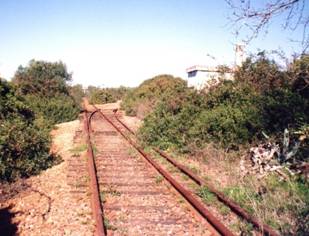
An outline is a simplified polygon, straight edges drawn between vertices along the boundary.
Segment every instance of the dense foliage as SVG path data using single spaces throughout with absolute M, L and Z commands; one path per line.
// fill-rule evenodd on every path
M 53 163 L 54 159 L 49 154 L 49 148 L 50 140 L 48 134 L 45 129 L 40 129 L 36 123 L 34 112 L 26 104 L 25 100 L 16 95 L 15 91 L 9 83 L 1 79 L 0 80 L 0 159 L 0 181 L 9 181 L 14 179 L 17 177 L 23 177 L 38 173 L 42 169 L 49 167 Z
M 26 95 L 25 98 L 27 102 L 31 107 L 32 110 L 36 113 L 36 117 L 39 118 L 44 119 L 46 125 L 50 128 L 55 124 L 70 121 L 76 119 L 78 114 L 80 110 L 78 105 L 72 98 L 65 95 L 60 95 L 53 97 L 49 98 L 43 97 L 38 97 L 34 95 Z
M 83 88 L 81 84 L 75 84 L 77 85 L 70 86 L 69 89 L 69 93 L 70 95 L 79 106 L 81 109 L 82 105 L 82 100 L 84 96 L 85 98 L 85 93 Z
M 68 95 L 68 90 L 67 83 L 71 81 L 71 74 L 68 73 L 65 65 L 61 62 L 50 62 L 30 60 L 28 67 L 19 66 L 19 67 L 14 77 L 13 81 L 17 86 L 17 90 L 18 94 L 22 95 L 26 95 L 31 94 L 47 97 L 54 97 L 59 94 L 63 94 Z
M 240 177 L 238 171 L 242 174 L 242 170 L 237 168 L 239 161 L 235 156 L 241 157 L 245 150 L 259 142 L 265 142 L 265 136 L 269 136 L 269 141 L 274 142 L 282 147 L 284 129 L 288 128 L 290 132 L 290 141 L 295 148 L 296 141 L 301 144 L 293 159 L 293 163 L 309 161 L 309 101 L 308 97 L 309 79 L 309 56 L 305 55 L 295 60 L 285 69 L 280 68 L 277 63 L 267 58 L 263 52 L 256 57 L 250 57 L 234 75 L 234 81 L 225 81 L 205 92 L 198 92 L 186 87 L 174 91 L 174 95 L 163 99 L 159 95 L 157 105 L 145 118 L 142 126 L 139 130 L 139 137 L 142 142 L 172 151 L 186 152 L 190 155 L 176 155 L 189 158 L 197 151 L 195 157 L 199 157 L 206 162 L 209 169 L 214 169 L 213 174 L 222 171 L 222 181 L 228 180 L 228 186 L 221 190 L 228 196 L 253 215 L 263 222 L 278 230 L 283 235 L 307 235 L 309 231 L 308 216 L 308 201 L 309 197 L 308 182 L 303 176 L 286 174 L 285 181 L 279 178 L 275 172 L 263 178 L 258 178 L 252 174 Z M 207 203 L 211 202 L 210 206 L 215 206 L 216 197 L 205 187 L 199 191 L 200 197 Z M 240 231 L 245 235 L 252 235 L 252 226 L 239 224 Z M 207 181 L 217 184 L 218 178 L 210 174 L 206 174 Z M 225 211 L 226 207 L 220 207 L 219 203 L 216 208 L 220 213 Z M 185 159 L 179 158 L 190 169 L 192 161 L 186 163 Z M 198 168 L 200 162 L 193 168 L 202 174 L 202 168 Z M 285 169 L 281 168 L 283 175 L 285 175 Z M 281 166 L 288 167 L 287 163 Z M 213 152 L 210 147 L 215 147 Z M 226 151 L 233 149 L 237 151 Z
M 19 67 L 13 79 L 13 82 L 16 87 L 18 95 L 24 96 L 32 110 L 36 113 L 37 117 L 42 117 L 48 125 L 53 125 L 57 123 L 63 122 L 75 119 L 79 112 L 79 101 L 75 101 L 73 97 L 70 94 L 70 90 L 68 84 L 71 80 L 71 74 L 68 73 L 65 65 L 61 62 L 56 62 L 54 63 L 42 61 L 38 61 L 30 60 L 28 67 Z
M 65 65 L 61 62 L 52 63 L 48 62 L 31 60 L 27 67 L 19 67 L 11 83 L 1 80 L 0 89 L 1 94 L 0 99 L 0 181 L 10 181 L 20 177 L 25 177 L 39 173 L 39 171 L 52 165 L 57 159 L 49 154 L 50 144 L 50 131 L 54 124 L 75 119 L 79 112 L 78 101 L 79 103 L 82 95 L 80 87 L 76 88 L 69 87 L 68 83 L 71 79 L 71 75 L 67 71 Z
M 140 117 L 143 117 L 151 111 L 161 99 L 165 100 L 169 97 L 173 97 L 174 95 L 178 94 L 178 91 L 182 91 L 185 86 L 186 86 L 186 82 L 180 78 L 177 78 L 170 75 L 160 75 L 150 79 L 146 80 L 139 86 L 128 93 L 123 100 L 122 104 L 122 108 L 125 109 L 127 115 L 136 115 Z
M 131 89 L 127 87 L 121 86 L 118 88 L 98 88 L 93 86 L 89 86 L 87 90 L 87 94 L 90 99 L 90 103 L 95 104 L 99 104 L 112 103 L 122 99 Z
M 174 147 L 182 151 L 191 151 L 197 148 L 202 148 L 205 143 L 214 142 L 223 147 L 236 147 L 240 144 L 247 144 L 261 137 L 262 131 L 270 135 L 281 134 L 285 127 L 294 130 L 309 122 L 309 102 L 304 94 L 295 89 L 295 85 L 299 80 L 299 76 L 303 77 L 309 70 L 296 73 L 289 71 L 281 71 L 275 62 L 267 59 L 263 53 L 256 57 L 249 58 L 235 75 L 235 82 L 227 81 L 214 88 L 205 94 L 196 92 L 189 89 L 176 90 L 178 96 L 171 96 L 167 99 L 161 99 L 154 111 L 145 118 L 143 127 L 139 130 L 141 139 L 149 144 L 156 145 L 163 148 Z M 291 68 L 303 63 L 303 57 L 291 64 Z

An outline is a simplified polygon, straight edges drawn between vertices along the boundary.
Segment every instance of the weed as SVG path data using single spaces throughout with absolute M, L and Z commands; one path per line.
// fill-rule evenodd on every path
M 109 220 L 106 218 L 104 218 L 104 224 L 106 228 L 106 229 L 114 231 L 117 230 L 117 227 L 110 224 Z
M 186 202 L 185 201 L 183 198 L 180 198 L 178 201 L 178 203 L 182 204 Z
M 92 147 L 93 153 L 95 156 L 98 152 L 98 150 L 96 146 L 96 145 L 93 144 Z
M 258 200 L 255 193 L 250 189 L 247 187 L 240 186 L 237 186 L 233 187 L 229 187 L 224 189 L 223 192 L 228 196 L 238 203 L 239 203 L 241 207 L 245 208 L 247 210 L 252 214 L 254 211 L 254 209 L 250 203 L 250 202 Z
M 249 223 L 242 221 L 238 221 L 238 222 L 232 225 L 231 224 L 231 228 L 232 228 L 236 231 L 240 231 L 240 235 L 244 235 L 249 236 L 255 235 L 252 233 L 253 229 L 253 225 Z
M 211 181 L 211 178 L 208 176 L 204 176 L 203 179 L 207 182 Z
M 159 175 L 157 175 L 155 179 L 156 184 L 157 184 L 161 183 L 164 179 L 163 176 Z
M 83 152 L 87 150 L 87 146 L 86 144 L 83 144 L 79 145 L 69 150 L 74 156 L 79 156 L 81 152 Z
M 190 180 L 190 179 L 187 175 L 183 174 L 181 175 L 182 177 L 182 179 L 186 181 Z
M 231 212 L 230 208 L 224 205 L 225 204 L 220 204 L 219 208 L 219 212 L 223 215 L 225 216 L 229 214 Z
M 215 195 L 209 191 L 207 187 L 201 187 L 198 192 L 198 194 L 206 204 L 215 204 L 213 203 L 217 200 Z
M 137 158 L 137 154 L 136 150 L 131 147 L 130 147 L 128 151 L 128 155 L 133 158 Z
M 192 182 L 190 182 L 187 184 L 189 188 L 190 188 L 195 192 L 199 192 L 201 187 L 197 184 L 196 183 L 191 181 Z
M 121 194 L 122 193 L 117 190 L 112 188 L 111 187 L 108 191 L 108 192 L 111 196 L 115 196 L 119 197 Z
M 200 171 L 195 165 L 189 164 L 189 166 L 188 166 L 191 171 L 196 174 L 200 173 Z
M 170 173 L 174 173 L 178 172 L 178 169 L 175 167 L 171 165 L 169 165 L 167 169 Z
M 87 176 L 83 176 L 81 177 L 76 180 L 75 187 L 77 187 L 77 188 L 85 186 L 89 180 L 89 177 Z
M 103 204 L 104 203 L 106 202 L 106 198 L 105 193 L 104 191 L 100 191 L 100 198 Z
M 122 193 L 117 190 L 112 186 L 108 186 L 108 189 L 106 190 L 101 191 L 101 195 L 108 194 L 110 194 L 112 196 L 117 196 L 117 197 L 121 195 L 121 194 Z

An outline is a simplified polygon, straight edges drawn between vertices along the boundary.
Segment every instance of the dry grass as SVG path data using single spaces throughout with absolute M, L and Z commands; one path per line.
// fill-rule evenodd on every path
M 280 231 L 284 235 L 303 235 L 309 232 L 308 217 L 309 205 L 308 207 L 309 196 L 308 183 L 302 182 L 294 177 L 286 181 L 280 181 L 279 177 L 275 174 L 269 175 L 262 179 L 259 179 L 254 175 L 243 177 L 242 176 L 239 166 L 240 157 L 246 154 L 244 150 L 227 152 L 224 150 L 219 150 L 210 144 L 203 150 L 198 152 L 193 156 L 181 157 L 177 159 L 193 170 L 205 179 L 238 203 L 249 212 L 265 223 Z M 226 210 L 219 204 L 215 200 L 212 194 L 201 188 L 200 195 L 206 203 L 214 203 L 220 213 L 225 214 Z M 253 226 L 240 222 L 234 226 L 238 230 L 244 233 L 249 234 Z

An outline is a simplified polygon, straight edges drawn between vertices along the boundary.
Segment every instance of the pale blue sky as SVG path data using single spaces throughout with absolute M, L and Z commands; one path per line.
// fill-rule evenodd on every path
M 186 78 L 185 69 L 195 64 L 232 64 L 234 59 L 233 45 L 236 41 L 231 28 L 227 27 L 228 22 L 227 17 L 231 12 L 224 0 L 213 1 L 199 0 L 122 0 L 4 0 L 0 0 L 0 76 L 10 80 L 19 65 L 25 66 L 30 59 L 55 61 L 62 60 L 73 74 L 73 83 L 81 83 L 86 86 L 90 84 L 101 86 L 136 86 L 144 80 L 162 73 L 167 73 Z M 280 46 L 289 53 L 294 49 L 295 45 L 290 43 L 286 33 L 280 32 L 280 19 L 270 26 L 269 34 L 253 41 L 247 51 L 254 51 L 258 48 L 263 49 L 276 49 Z M 215 56 L 217 61 L 210 59 L 207 54 Z

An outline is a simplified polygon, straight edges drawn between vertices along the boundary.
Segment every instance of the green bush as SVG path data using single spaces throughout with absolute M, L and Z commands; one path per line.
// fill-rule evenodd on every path
M 25 100 L 16 95 L 14 89 L 6 82 L 0 79 L 0 150 L 0 181 L 10 181 L 15 179 L 18 177 L 24 177 L 39 173 L 39 171 L 48 167 L 53 163 L 55 159 L 49 155 L 49 149 L 50 141 L 48 132 L 44 129 L 42 130 L 36 125 L 35 120 L 34 112 L 27 106 Z
M 26 95 L 31 94 L 38 95 L 41 97 L 53 97 L 59 94 L 69 95 L 67 83 L 71 81 L 72 77 L 70 73 L 68 73 L 65 64 L 61 62 L 53 62 L 39 61 L 31 60 L 27 67 L 20 66 L 14 76 L 13 81 L 17 88 L 17 93 L 20 95 Z
M 307 76 L 306 68 L 303 64 L 307 61 L 302 60 L 301 67 L 293 66 L 302 73 L 294 73 L 280 70 L 276 63 L 267 59 L 263 53 L 256 58 L 249 58 L 235 75 L 235 82 L 226 81 L 211 89 L 207 93 L 195 92 L 188 88 L 175 86 L 168 91 L 169 96 L 156 96 L 153 111 L 145 117 L 143 125 L 140 130 L 140 139 L 149 144 L 158 146 L 162 148 L 174 147 L 184 152 L 197 148 L 202 148 L 206 143 L 213 142 L 222 147 L 236 147 L 241 144 L 248 144 L 262 137 L 262 131 L 271 136 L 280 136 L 285 128 L 289 128 L 293 132 L 308 124 L 309 118 L 309 101 L 303 93 L 304 89 L 300 90 L 295 89 L 295 83 L 301 75 L 302 79 Z M 133 99 L 134 106 L 127 106 L 131 109 L 138 107 L 138 103 L 144 103 L 147 99 Z M 142 84 L 138 91 L 144 96 L 136 96 L 141 97 L 154 96 L 141 92 Z M 308 150 L 303 146 L 301 150 Z M 299 61 L 293 63 L 299 65 Z M 142 91 L 150 91 L 144 89 Z
M 309 99 L 309 54 L 303 54 L 300 58 L 296 58 L 290 66 L 288 72 L 289 77 L 294 79 L 293 80 L 293 84 L 292 85 L 293 91 L 298 93 L 302 96 L 307 99 Z
M 25 98 L 32 110 L 36 113 L 36 117 L 38 118 L 40 117 L 45 120 L 46 125 L 50 128 L 55 124 L 70 121 L 75 119 L 78 115 L 80 110 L 75 101 L 69 96 L 64 95 L 60 95 L 56 97 L 46 98 L 42 97 L 38 97 L 34 95 L 26 95 Z
M 234 76 L 235 80 L 247 84 L 255 89 L 255 90 L 260 92 L 271 91 L 278 88 L 288 88 L 292 81 L 290 77 L 286 72 L 282 70 L 278 64 L 274 60 L 270 60 L 267 56 L 265 52 L 260 52 L 255 56 L 251 56 L 247 58 L 240 68 L 236 71 Z
M 262 95 L 260 101 L 260 106 L 264 124 L 263 125 L 263 129 L 270 134 L 282 133 L 285 128 L 296 129 L 304 124 L 308 124 L 309 118 L 309 100 L 303 97 L 298 93 L 296 93 L 289 89 L 279 89 L 281 88 L 268 92 L 267 92 Z
M 1 80 L 1 94 L 0 119 L 1 123 L 0 130 L 0 176 L 1 180 L 10 181 L 20 177 L 26 177 L 37 173 L 41 170 L 50 167 L 56 159 L 49 154 L 50 142 L 50 137 L 49 133 L 54 124 L 75 119 L 79 112 L 79 107 L 77 102 L 70 96 L 68 83 L 71 79 L 71 75 L 67 71 L 65 65 L 61 62 L 52 63 L 48 62 L 31 60 L 27 67 L 19 67 L 13 79 L 12 85 Z
M 163 148 L 171 146 L 175 146 L 183 151 L 188 151 L 188 147 L 193 144 L 196 147 L 202 148 L 206 142 L 216 142 L 226 146 L 230 146 L 250 141 L 254 138 L 254 135 L 261 129 L 261 116 L 256 104 L 259 97 L 248 86 L 242 87 L 236 84 L 230 82 L 226 82 L 208 94 L 198 93 L 188 89 L 174 97 L 161 102 L 154 110 L 154 112 L 150 114 L 145 118 L 143 127 L 140 130 L 141 139 L 152 145 L 157 145 Z
M 117 98 L 107 89 L 99 89 L 90 94 L 90 103 L 93 104 L 99 104 L 112 103 L 117 101 Z
M 121 86 L 117 88 L 100 88 L 92 86 L 89 86 L 87 89 L 87 96 L 89 97 L 90 101 L 90 103 L 95 104 L 99 104 L 112 103 L 122 99 L 126 96 L 131 89 L 132 88 Z
M 150 79 L 146 80 L 139 86 L 128 93 L 124 98 L 122 102 L 121 107 L 125 110 L 127 115 L 131 115 L 133 116 L 137 115 L 142 118 L 152 110 L 156 106 L 158 101 L 162 99 L 166 99 L 175 95 L 180 91 L 182 91 L 186 85 L 186 82 L 180 78 L 176 78 L 170 75 L 160 75 Z
M 50 129 L 54 124 L 76 119 L 80 109 L 79 102 L 81 101 L 75 101 L 73 97 L 70 96 L 69 91 L 70 89 L 68 83 L 71 79 L 71 74 L 67 72 L 66 66 L 61 62 L 56 62 L 54 63 L 42 61 L 38 61 L 30 60 L 28 67 L 19 67 L 13 79 L 13 82 L 16 88 L 18 95 L 24 96 L 31 109 L 35 112 L 37 117 L 39 117 L 45 121 Z
M 201 107 L 205 106 L 205 102 L 204 97 L 199 94 L 195 91 L 184 87 L 181 92 L 180 90 L 177 95 L 169 98 L 162 99 L 154 109 L 144 120 L 144 124 L 139 131 L 140 138 L 146 143 L 158 146 L 162 148 L 166 148 L 172 146 L 179 148 L 185 148 L 188 143 L 188 131 L 192 125 L 194 125 L 195 118 L 199 113 Z
M 83 88 L 81 84 L 77 84 L 73 86 L 69 86 L 69 92 L 70 96 L 74 99 L 75 103 L 80 107 L 78 108 L 82 108 L 82 105 L 83 97 L 85 97 L 85 93 Z

